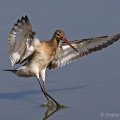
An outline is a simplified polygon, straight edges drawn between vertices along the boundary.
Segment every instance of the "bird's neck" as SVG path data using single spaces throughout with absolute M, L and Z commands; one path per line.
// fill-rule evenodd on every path
M 58 47 L 59 43 L 59 39 L 58 41 L 53 35 L 53 37 L 50 41 L 52 45 Z

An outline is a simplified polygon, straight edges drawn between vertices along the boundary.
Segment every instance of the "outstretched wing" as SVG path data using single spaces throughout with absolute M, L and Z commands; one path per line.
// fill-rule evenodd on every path
M 10 48 L 10 58 L 12 66 L 18 63 L 19 63 L 23 62 L 26 58 L 32 54 L 34 50 L 33 46 L 31 44 L 34 39 L 34 34 L 35 34 L 32 30 L 32 29 L 31 25 L 27 16 L 23 17 L 22 16 L 21 20 L 16 20 L 18 21 L 14 24 L 12 29 L 9 35 L 8 43 Z
M 115 42 L 120 39 L 120 34 L 113 34 L 115 35 L 110 35 L 98 37 L 91 38 L 87 39 L 77 40 L 70 42 L 72 45 L 73 46 L 79 51 L 77 52 L 68 45 L 65 43 L 63 43 L 60 45 L 59 46 L 56 53 L 55 57 L 49 65 L 48 68 L 50 69 L 54 69 L 56 68 L 64 66 L 62 65 L 68 64 L 75 60 L 84 56 L 92 53 L 107 47 Z

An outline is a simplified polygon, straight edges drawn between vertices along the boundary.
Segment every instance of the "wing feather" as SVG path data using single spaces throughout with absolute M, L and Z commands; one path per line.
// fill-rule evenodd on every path
M 10 49 L 10 58 L 12 66 L 18 63 L 20 63 L 30 55 L 32 54 L 34 50 L 32 45 L 31 44 L 31 43 L 34 39 L 34 34 L 35 34 L 32 30 L 32 29 L 31 25 L 27 16 L 23 17 L 22 16 L 21 20 L 17 20 L 17 21 L 13 26 L 9 35 L 8 42 Z
M 110 35 L 98 37 L 91 38 L 79 40 L 72 41 L 70 42 L 72 45 L 73 46 L 79 51 L 77 52 L 68 45 L 65 43 L 63 43 L 60 45 L 59 46 L 56 53 L 55 57 L 49 65 L 48 67 L 49 69 L 53 69 L 61 67 L 72 62 L 73 61 L 77 60 L 77 59 L 92 53 L 97 51 L 102 50 L 102 49 L 107 47 L 120 39 L 120 34 L 113 34 L 115 35 Z

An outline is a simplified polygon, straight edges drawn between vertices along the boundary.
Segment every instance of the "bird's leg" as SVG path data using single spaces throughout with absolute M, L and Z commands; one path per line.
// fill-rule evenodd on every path
M 45 87 L 45 83 L 43 81 L 43 90 L 46 91 Z M 48 101 L 50 101 L 47 95 L 44 93 L 44 95 Z
M 39 84 L 43 93 L 44 93 L 44 95 L 49 102 L 49 99 L 45 92 L 45 88 L 44 90 L 41 84 L 40 79 L 38 79 Z
M 40 80 L 38 79 L 39 84 L 41 88 L 41 89 L 45 96 L 49 97 L 50 99 L 54 101 L 57 106 L 57 107 L 61 107 L 61 105 L 52 97 L 48 94 L 42 86 Z
M 40 73 L 43 83 L 43 88 L 45 92 L 45 74 L 46 68 L 44 68 Z M 50 101 L 47 95 L 44 93 L 44 95 L 48 101 Z
M 40 79 L 38 79 L 39 80 L 39 82 L 41 89 L 47 99 L 49 101 L 49 98 L 55 102 L 57 106 L 59 106 L 60 107 L 61 105 L 52 97 L 46 92 L 46 90 L 45 90 L 45 72 L 46 72 L 46 67 L 42 71 L 40 71 L 40 74 L 43 81 L 43 86 L 41 85 Z M 48 97 L 50 97 L 48 98 Z

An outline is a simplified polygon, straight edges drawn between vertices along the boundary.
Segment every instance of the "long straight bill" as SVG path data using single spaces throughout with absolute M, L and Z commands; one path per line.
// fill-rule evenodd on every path
M 64 37 L 62 40 L 65 42 L 77 52 L 78 52 L 78 50 L 72 46 L 70 42 L 68 42 L 68 40 Z

